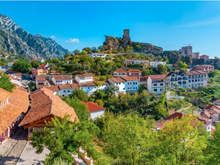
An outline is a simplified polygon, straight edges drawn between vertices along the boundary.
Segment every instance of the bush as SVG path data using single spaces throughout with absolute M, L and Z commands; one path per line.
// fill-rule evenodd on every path
M 99 99 L 95 101 L 97 102 L 95 103 L 98 103 L 98 105 L 103 107 L 104 106 L 104 102 L 100 99 Z

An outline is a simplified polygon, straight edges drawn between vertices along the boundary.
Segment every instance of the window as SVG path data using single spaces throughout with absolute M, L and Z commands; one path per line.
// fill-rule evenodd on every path
M 163 89 L 160 89 L 160 91 L 163 91 Z
M 157 92 L 157 89 L 154 89 L 155 92 Z
M 125 88 L 122 89 L 125 90 Z
M 67 90 L 64 90 L 64 94 L 66 91 Z
M 157 84 L 154 84 L 154 86 L 157 86 Z
M 163 84 L 160 84 L 160 86 L 163 86 Z
M 191 80 L 188 81 L 191 82 Z
M 70 91 L 71 90 L 68 90 L 68 94 Z

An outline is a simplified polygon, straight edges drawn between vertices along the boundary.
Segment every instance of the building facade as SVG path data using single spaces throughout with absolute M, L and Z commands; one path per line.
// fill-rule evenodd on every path
M 105 59 L 107 55 L 106 53 L 92 53 L 87 55 L 93 58 L 101 57 L 101 58 Z
M 166 64 L 166 62 L 160 62 L 162 61 L 156 62 L 152 62 L 154 61 L 150 62 L 150 66 L 157 67 L 158 64 L 161 64 L 165 66 Z
M 165 92 L 165 88 L 167 83 L 167 79 L 166 75 L 151 75 L 148 77 L 147 84 L 147 88 L 150 93 L 157 94 L 161 94 Z

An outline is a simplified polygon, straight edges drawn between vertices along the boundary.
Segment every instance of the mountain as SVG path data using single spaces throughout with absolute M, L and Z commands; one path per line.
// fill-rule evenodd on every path
M 58 44 L 53 40 L 49 38 L 44 37 L 39 34 L 33 35 L 23 29 L 18 25 L 10 18 L 1 14 L 0 15 L 0 50 L 8 52 L 14 54 L 21 54 L 29 58 L 47 58 L 45 59 L 52 58 L 57 58 L 62 57 L 66 52 L 67 54 L 68 50 L 63 48 L 63 47 Z

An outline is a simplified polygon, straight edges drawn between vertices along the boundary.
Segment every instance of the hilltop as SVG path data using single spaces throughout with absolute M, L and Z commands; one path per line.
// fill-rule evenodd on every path
M 67 54 L 68 50 L 63 48 L 63 47 L 58 44 L 53 40 L 49 38 L 44 37 L 39 34 L 33 35 L 23 29 L 18 25 L 10 18 L 1 14 L 0 15 L 0 50 L 10 53 L 20 55 L 24 55 L 25 57 L 32 58 L 47 58 L 45 59 L 52 58 L 57 58 L 62 57 L 66 52 Z

